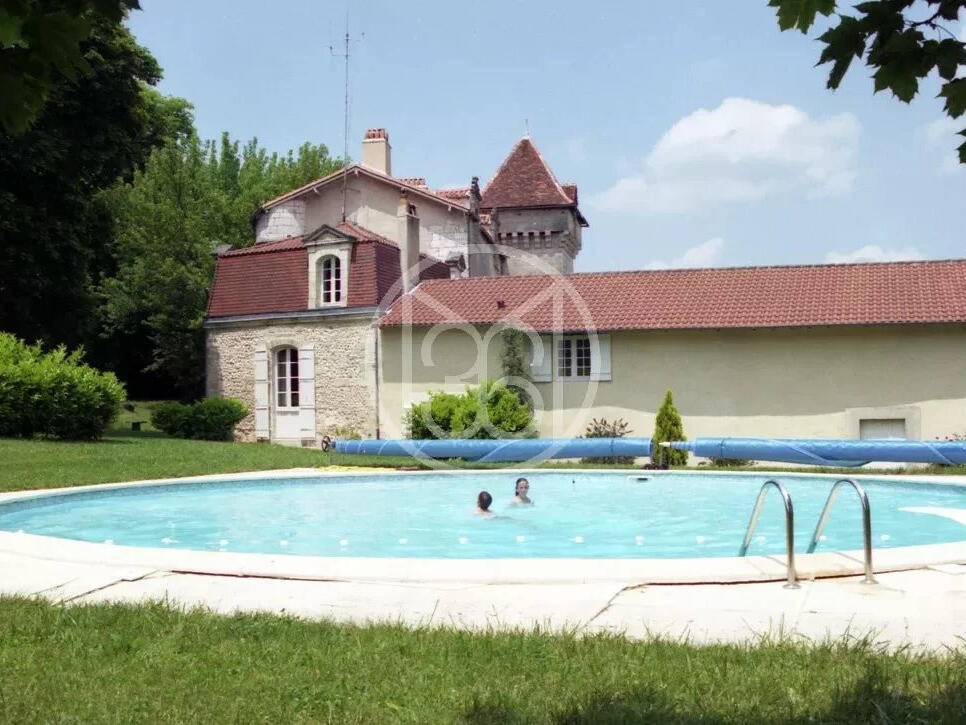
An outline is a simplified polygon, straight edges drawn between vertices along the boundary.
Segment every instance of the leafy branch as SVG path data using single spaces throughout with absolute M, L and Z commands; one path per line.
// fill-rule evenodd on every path
M 838 88 L 854 60 L 864 58 L 867 66 L 873 70 L 874 92 L 888 89 L 895 97 L 908 104 L 918 93 L 920 80 L 935 70 L 943 81 L 938 97 L 944 99 L 944 112 L 954 120 L 966 113 L 966 79 L 959 71 L 966 66 L 966 44 L 956 39 L 939 21 L 956 21 L 966 4 L 966 0 L 924 0 L 933 12 L 922 20 L 911 20 L 907 14 L 920 4 L 915 0 L 873 0 L 855 5 L 856 16 L 836 13 L 836 0 L 769 0 L 769 6 L 776 8 L 779 27 L 782 31 L 794 29 L 807 33 L 819 15 L 827 17 L 837 14 L 838 22 L 817 38 L 825 45 L 816 65 L 831 64 L 826 87 L 833 90 Z M 960 163 L 966 163 L 966 140 L 958 148 Z M 927 38 L 923 28 L 950 36 L 943 38 Z M 966 127 L 958 134 L 966 137 Z

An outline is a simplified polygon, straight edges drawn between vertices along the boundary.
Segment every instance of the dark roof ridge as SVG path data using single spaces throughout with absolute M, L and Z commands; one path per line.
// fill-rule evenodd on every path
M 265 254 L 282 251 L 289 251 L 299 248 L 305 235 L 290 235 L 283 238 L 276 240 L 257 242 L 249 246 L 232 249 L 223 252 L 218 256 L 239 256 L 255 254 Z

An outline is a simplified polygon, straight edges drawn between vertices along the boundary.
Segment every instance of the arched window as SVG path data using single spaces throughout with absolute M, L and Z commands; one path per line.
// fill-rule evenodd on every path
M 277 350 L 275 358 L 275 386 L 278 408 L 299 407 L 299 371 L 298 350 L 291 347 L 285 347 Z
M 330 255 L 323 257 L 320 263 L 320 292 L 319 299 L 322 304 L 336 304 L 342 301 L 342 278 L 341 261 L 339 257 Z

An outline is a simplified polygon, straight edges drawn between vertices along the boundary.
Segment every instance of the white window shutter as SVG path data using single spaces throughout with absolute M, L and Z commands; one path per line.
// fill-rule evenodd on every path
M 533 349 L 531 355 L 530 377 L 533 382 L 548 382 L 552 380 L 552 338 L 545 336 L 539 336 L 540 344 L 539 348 Z
M 298 347 L 299 369 L 299 387 L 300 429 L 303 437 L 315 437 L 315 386 L 314 363 L 314 345 Z
M 254 396 L 255 406 L 254 410 L 255 426 L 255 438 L 270 438 L 269 417 L 269 367 L 268 352 L 263 346 L 255 350 L 253 354 L 254 376 Z
M 592 340 L 591 349 L 592 354 L 591 365 L 591 379 L 597 381 L 611 381 L 611 336 L 608 334 L 599 334 L 596 336 L 599 353 L 595 355 L 594 345 Z

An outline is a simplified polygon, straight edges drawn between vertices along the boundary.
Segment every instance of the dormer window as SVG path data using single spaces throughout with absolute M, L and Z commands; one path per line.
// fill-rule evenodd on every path
M 309 308 L 345 307 L 349 304 L 348 295 L 348 287 L 351 275 L 350 264 L 353 248 L 356 238 L 334 227 L 324 224 L 302 239 L 308 251 L 308 271 L 309 285 L 308 304 Z
M 327 255 L 320 260 L 320 269 L 319 278 L 321 287 L 319 297 L 320 303 L 324 305 L 337 304 L 342 303 L 342 267 L 340 257 L 332 255 Z

